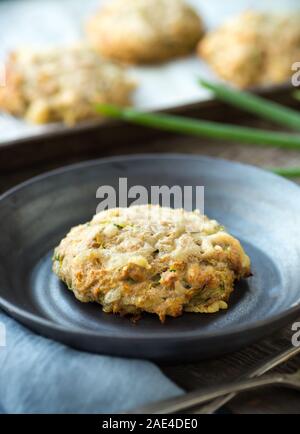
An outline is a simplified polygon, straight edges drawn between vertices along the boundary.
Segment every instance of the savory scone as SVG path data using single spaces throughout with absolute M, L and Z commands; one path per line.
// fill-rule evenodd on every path
M 251 11 L 247 11 L 230 20 L 215 30 L 208 33 L 199 43 L 198 52 L 201 57 L 208 62 L 212 69 L 222 78 L 229 81 L 242 88 L 251 86 L 278 83 L 290 80 L 292 64 L 300 59 L 300 14 L 282 15 Z
M 58 121 L 62 121 L 68 124 L 73 124 L 81 120 L 96 118 L 96 114 L 93 108 L 93 103 L 114 103 L 120 105 L 128 105 L 135 85 L 127 76 L 124 68 L 116 64 L 100 58 L 99 54 L 87 46 L 80 45 L 74 47 L 36 51 L 24 50 L 13 52 L 8 59 L 6 67 L 6 86 L 0 89 L 0 109 L 16 116 L 20 116 L 33 123 L 44 123 Z
M 104 5 L 97 14 L 91 17 L 87 24 L 87 33 L 90 43 L 104 56 L 113 59 L 130 63 L 153 63 L 185 55 L 194 50 L 203 32 L 203 26 L 200 18 L 191 6 L 183 0 L 112 0 Z
M 105 312 L 133 315 L 137 317 L 144 311 L 157 314 L 162 322 L 167 315 L 175 317 L 181 315 L 183 311 L 207 313 L 212 313 L 227 308 L 227 302 L 232 291 L 236 280 L 250 275 L 250 261 L 239 242 L 225 231 L 215 220 L 211 220 L 197 211 L 189 212 L 183 210 L 147 205 L 117 208 L 100 212 L 88 223 L 74 227 L 55 249 L 53 260 L 53 270 L 75 294 L 76 298 L 83 302 L 96 302 L 101 304 Z

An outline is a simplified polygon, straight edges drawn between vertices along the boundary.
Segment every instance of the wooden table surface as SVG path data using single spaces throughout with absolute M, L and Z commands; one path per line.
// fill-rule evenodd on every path
M 123 126 L 115 125 L 112 131 L 80 135 L 69 138 L 64 137 L 34 144 L 34 146 L 25 143 L 19 146 L 0 149 L 0 191 L 4 191 L 10 187 L 37 174 L 60 166 L 87 159 L 113 155 L 147 152 L 179 152 L 215 156 L 231 160 L 244 162 L 264 167 L 275 166 L 300 166 L 300 152 L 293 151 L 216 142 L 201 139 L 150 131 L 145 129 L 135 128 L 131 130 L 129 135 L 123 133 Z M 188 390 L 192 390 L 207 385 L 213 385 L 236 378 L 270 354 L 274 353 L 290 344 L 292 334 L 290 326 L 272 336 L 241 351 L 212 360 L 197 363 L 168 366 L 162 366 L 163 371 L 177 383 Z M 298 392 L 289 391 L 277 388 L 249 393 L 240 395 L 227 405 L 226 410 L 235 413 L 295 413 L 300 414 L 300 396 Z M 211 112 L 193 109 L 192 115 L 246 124 L 274 128 L 269 124 L 256 120 L 252 117 L 242 115 L 234 110 L 228 110 L 223 104 L 219 104 L 217 109 L 212 107 Z M 290 371 L 300 366 L 300 356 L 280 369 Z M 66 153 L 60 154 L 62 146 L 65 146 Z M 300 179 L 294 181 L 300 183 Z

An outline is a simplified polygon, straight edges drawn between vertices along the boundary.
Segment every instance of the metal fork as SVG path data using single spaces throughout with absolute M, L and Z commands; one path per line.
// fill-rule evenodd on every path
M 262 375 L 280 364 L 285 362 L 300 353 L 300 347 L 292 346 L 275 356 L 271 357 L 258 367 L 250 371 L 238 381 L 227 385 L 207 389 L 204 391 L 194 391 L 178 397 L 159 402 L 157 402 L 129 412 L 130 414 L 145 413 L 164 414 L 184 411 L 193 408 L 213 399 L 213 401 L 199 410 L 193 411 L 194 414 L 212 413 L 232 399 L 239 392 L 269 385 L 279 385 L 300 389 L 300 373 L 286 375 L 286 374 L 264 377 L 260 379 L 254 378 Z M 216 398 L 221 396 L 223 398 Z
M 217 386 L 209 388 L 200 392 L 198 391 L 189 393 L 182 397 L 183 396 L 168 399 L 164 401 L 157 402 L 151 405 L 146 406 L 132 412 L 133 414 L 140 413 L 162 414 L 166 414 L 182 412 L 190 409 L 207 401 L 224 395 L 230 393 L 235 393 L 243 391 L 247 391 L 267 386 L 282 386 L 295 389 L 300 391 L 300 369 L 293 374 L 276 374 L 249 379 Z
M 242 375 L 238 380 L 242 379 L 251 378 L 257 377 L 262 375 L 283 363 L 286 362 L 300 353 L 300 346 L 296 347 L 291 345 L 290 347 L 276 355 L 277 356 L 272 356 L 260 365 L 248 371 L 246 375 Z M 195 414 L 212 414 L 232 400 L 238 393 L 230 393 L 230 394 L 223 396 L 220 398 L 215 399 L 207 404 L 202 406 L 194 411 Z

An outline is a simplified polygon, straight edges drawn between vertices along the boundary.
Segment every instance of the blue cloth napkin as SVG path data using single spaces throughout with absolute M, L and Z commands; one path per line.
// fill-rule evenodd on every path
M 133 409 L 149 402 L 181 394 L 183 391 L 173 383 L 152 363 L 148 361 L 118 358 L 87 353 L 78 351 L 33 333 L 5 314 L 0 310 L 0 324 L 4 325 L 6 330 L 6 346 L 0 347 L 0 412 L 5 413 L 113 413 Z

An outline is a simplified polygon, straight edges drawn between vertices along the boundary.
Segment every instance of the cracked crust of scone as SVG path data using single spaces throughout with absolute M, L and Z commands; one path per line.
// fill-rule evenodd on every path
M 190 5 L 183 0 L 157 0 L 153 1 L 145 0 L 114 0 L 107 3 L 93 16 L 89 19 L 86 25 L 86 30 L 89 41 L 103 56 L 127 63 L 152 63 L 161 62 L 169 59 L 186 55 L 194 50 L 203 33 L 203 25 L 201 19 Z
M 166 316 L 177 317 L 184 312 L 213 313 L 226 308 L 235 280 L 250 276 L 250 260 L 244 251 L 239 241 L 226 232 L 219 224 L 196 211 L 192 212 L 149 205 L 143 205 L 126 208 L 111 209 L 97 213 L 90 222 L 72 228 L 56 249 L 53 258 L 53 270 L 81 302 L 98 302 L 105 312 L 138 317 L 143 312 L 157 314 L 163 323 Z
M 103 60 L 96 51 L 85 45 L 77 45 L 77 46 L 48 49 L 37 51 L 28 49 L 18 50 L 10 54 L 6 63 L 6 85 L 0 88 L 0 109 L 5 111 L 15 116 L 22 117 L 32 123 L 42 124 L 50 122 L 62 121 L 67 124 L 72 125 L 83 120 L 99 117 L 93 107 L 95 103 L 110 103 L 120 105 L 130 105 L 132 95 L 135 85 L 132 80 L 128 78 L 125 68 L 107 60 Z

